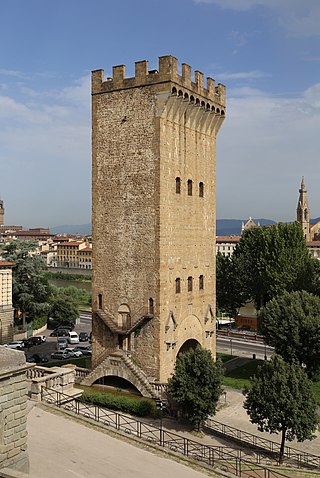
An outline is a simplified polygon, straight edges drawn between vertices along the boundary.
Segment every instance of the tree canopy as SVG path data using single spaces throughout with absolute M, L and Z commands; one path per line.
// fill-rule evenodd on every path
M 15 240 L 7 244 L 3 248 L 2 257 L 7 260 L 14 262 L 13 273 L 13 307 L 21 314 L 23 325 L 27 318 L 31 319 L 42 313 L 47 312 L 50 289 L 47 279 L 43 277 L 42 271 L 46 267 L 41 257 L 35 254 L 36 243 L 32 241 L 19 241 Z
M 319 422 L 319 418 L 316 412 L 317 405 L 311 387 L 311 383 L 299 363 L 286 363 L 280 355 L 274 355 L 270 361 L 266 361 L 257 369 L 257 375 L 252 378 L 252 388 L 245 390 L 246 397 L 244 407 L 250 417 L 250 421 L 258 426 L 259 431 L 274 433 L 281 433 L 280 464 L 283 460 L 285 441 L 296 439 L 301 442 L 313 439 Z
M 210 415 L 215 414 L 217 402 L 222 392 L 221 386 L 223 374 L 220 362 L 214 363 L 211 352 L 198 346 L 196 349 L 180 354 L 177 358 L 174 375 L 169 379 L 167 391 L 169 396 L 173 399 L 182 415 L 193 423 L 199 428 L 202 422 Z
M 217 281 L 217 287 L 218 305 L 221 296 L 223 296 L 223 290 L 218 290 L 224 287 L 232 288 L 228 283 L 231 279 L 235 285 L 235 291 L 241 290 L 241 301 L 253 301 L 258 310 L 270 300 L 285 291 L 306 290 L 310 292 L 319 293 L 319 278 L 320 266 L 319 262 L 312 258 L 308 250 L 300 224 L 296 223 L 289 224 L 281 224 L 265 227 L 254 227 L 245 231 L 235 250 L 230 262 L 221 263 L 220 258 L 217 265 L 223 265 L 223 271 Z
M 228 315 L 232 317 L 238 313 L 241 306 L 245 304 L 248 298 L 248 296 L 243 289 L 241 278 L 237 265 L 232 259 L 232 257 L 223 255 L 219 252 L 216 258 L 216 297 L 217 309 L 228 314 Z
M 313 295 L 305 291 L 296 291 L 291 293 L 285 292 L 280 296 L 273 299 L 260 311 L 259 318 L 259 326 L 260 332 L 264 335 L 266 343 L 274 347 L 276 353 L 281 355 L 287 361 L 292 362 L 296 360 L 301 364 L 305 364 L 308 375 L 312 377 L 320 371 L 320 298 Z

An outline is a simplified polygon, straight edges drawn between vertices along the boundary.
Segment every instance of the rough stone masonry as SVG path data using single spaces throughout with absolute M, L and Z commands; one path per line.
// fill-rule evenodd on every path
M 135 76 L 127 79 L 124 65 L 113 67 L 112 77 L 105 79 L 103 70 L 92 71 L 92 169 L 93 274 L 93 362 L 96 367 L 115 352 L 129 354 L 133 362 L 151 382 L 165 383 L 173 371 L 178 353 L 199 343 L 215 355 L 215 251 L 216 137 L 226 113 L 226 88 L 209 77 L 204 85 L 204 75 L 196 70 L 192 79 L 190 66 L 182 63 L 182 73 L 178 74 L 178 60 L 172 56 L 159 57 L 158 70 L 149 70 L 147 61 L 135 62 Z

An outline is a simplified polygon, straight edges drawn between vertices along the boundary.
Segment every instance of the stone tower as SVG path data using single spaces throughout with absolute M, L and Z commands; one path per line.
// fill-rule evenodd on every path
M 299 196 L 297 208 L 297 220 L 301 225 L 305 238 L 308 242 L 310 239 L 310 211 L 308 203 L 307 192 L 304 181 L 304 177 L 302 177 L 301 186 L 299 190 Z
M 178 60 L 171 56 L 159 57 L 159 69 L 148 71 L 148 61 L 135 62 L 135 77 L 126 78 L 124 65 L 113 67 L 113 77 L 104 79 L 104 70 L 97 70 L 92 72 L 93 224 L 93 363 L 95 369 L 85 381 L 89 384 L 104 376 L 121 376 L 133 383 L 145 395 L 152 395 L 147 383 L 164 383 L 172 373 L 178 353 L 199 344 L 215 353 L 215 195 L 216 191 L 215 156 L 216 136 L 225 116 L 225 87 L 208 78 L 205 86 L 203 73 L 196 71 L 192 80 L 190 66 L 182 63 L 182 75 L 178 74 Z
M 0 226 L 4 225 L 4 209 L 3 200 L 0 199 Z

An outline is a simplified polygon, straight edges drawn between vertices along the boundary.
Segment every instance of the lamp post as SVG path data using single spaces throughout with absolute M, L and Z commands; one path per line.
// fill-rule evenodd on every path
M 232 338 L 230 338 L 230 343 L 231 357 L 233 355 L 232 348 Z

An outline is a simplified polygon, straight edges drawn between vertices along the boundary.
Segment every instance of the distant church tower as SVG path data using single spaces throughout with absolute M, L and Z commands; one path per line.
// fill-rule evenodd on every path
M 0 226 L 4 225 L 4 211 L 3 200 L 0 199 Z
M 192 79 L 190 66 L 183 64 L 179 75 L 177 58 L 166 56 L 159 58 L 159 69 L 149 71 L 147 60 L 135 63 L 135 77 L 126 78 L 124 65 L 113 67 L 113 78 L 105 78 L 103 69 L 92 72 L 93 223 L 94 263 L 92 293 L 93 313 L 93 371 L 86 379 L 88 384 L 114 376 L 121 377 L 132 383 L 145 395 L 152 395 L 149 384 L 165 383 L 173 371 L 178 353 L 200 345 L 215 354 L 215 218 L 216 200 L 215 154 L 216 137 L 225 116 L 225 86 L 208 77 L 205 86 L 203 73 L 196 71 Z
M 307 192 L 304 181 L 304 177 L 302 177 L 301 186 L 299 190 L 299 198 L 297 208 L 297 220 L 301 225 L 306 241 L 310 241 L 310 211 L 308 203 Z

